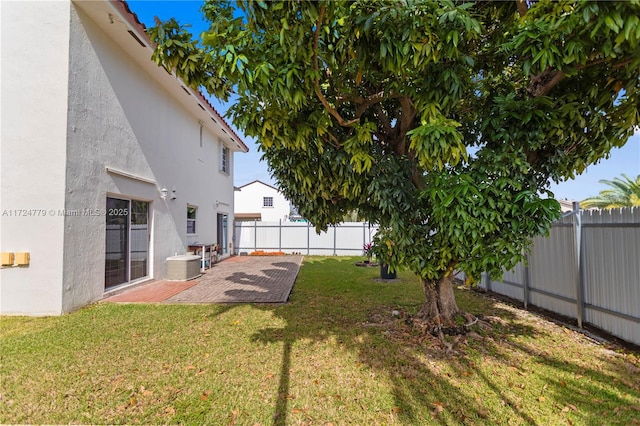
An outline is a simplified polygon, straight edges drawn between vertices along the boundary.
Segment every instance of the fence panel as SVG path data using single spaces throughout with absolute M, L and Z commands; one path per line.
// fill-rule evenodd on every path
M 635 209 L 635 215 L 629 208 L 622 211 L 591 211 L 583 213 L 583 238 L 585 246 L 589 248 L 584 254 L 584 274 L 585 320 L 622 338 L 640 344 L 640 213 L 640 209 Z
M 291 252 L 293 251 L 308 254 L 304 251 L 299 247 L 306 247 L 309 241 L 310 233 L 314 231 L 309 228 L 308 224 L 303 222 L 292 222 L 287 224 L 287 230 L 281 234 L 282 244 L 281 250 L 285 252 Z
M 377 231 L 377 226 L 364 222 L 346 222 L 329 228 L 324 232 L 317 234 L 314 227 L 307 223 L 297 222 L 235 222 L 234 227 L 236 245 L 235 254 L 248 253 L 257 250 L 274 251 L 278 250 L 286 253 L 297 252 L 313 255 L 363 255 L 363 246 L 365 242 L 370 242 Z
M 362 223 L 343 223 L 336 226 L 336 255 L 343 256 L 363 255 L 363 246 L 365 242 L 369 242 L 368 237 L 368 233 Z
M 233 254 L 238 254 L 243 251 L 250 250 L 252 251 L 255 250 L 255 228 L 252 226 L 238 226 L 238 224 L 243 222 L 237 222 L 234 226 L 234 247 L 235 253 Z M 244 222 L 248 225 L 253 225 L 253 222 Z M 242 250 L 238 249 L 242 246 Z
M 529 298 L 527 302 L 539 307 L 568 316 L 575 316 L 576 310 L 576 294 L 577 272 L 575 266 L 575 241 L 570 217 L 555 224 L 548 237 L 535 237 L 532 251 L 529 258 Z
M 310 228 L 310 241 L 308 250 L 310 254 L 325 255 L 334 255 L 335 253 L 334 249 L 335 243 L 335 235 L 334 227 L 329 227 L 326 231 L 319 233 L 321 234 L 316 233 L 315 228 Z
M 498 293 L 578 320 L 580 326 L 585 321 L 616 336 L 640 345 L 640 207 L 601 211 L 580 211 L 555 223 L 548 238 L 535 238 L 527 269 L 521 262 L 513 271 L 505 271 L 501 280 L 491 280 L 483 286 Z
M 513 270 L 504 272 L 501 280 L 492 280 L 488 289 L 500 294 L 522 301 L 524 300 L 523 291 L 524 293 L 524 282 L 523 278 L 524 264 L 520 263 Z
M 257 222 L 256 227 L 256 250 L 279 251 L 281 242 L 279 235 L 279 228 L 277 223 L 261 222 Z

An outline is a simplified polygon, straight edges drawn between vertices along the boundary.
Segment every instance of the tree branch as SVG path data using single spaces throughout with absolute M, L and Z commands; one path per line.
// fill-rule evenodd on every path
M 412 182 L 417 189 L 420 190 L 424 189 L 424 186 L 421 179 L 421 175 L 418 174 L 417 168 L 414 168 L 414 170 L 412 174 L 412 179 L 411 177 Z
M 583 65 L 578 65 L 575 67 L 579 70 L 580 70 L 593 66 L 597 65 L 602 63 L 609 62 L 610 58 L 599 58 L 601 59 L 594 60 Z M 611 67 L 616 69 L 624 67 L 633 61 L 633 59 L 627 59 L 620 62 L 613 64 L 611 64 Z
M 528 92 L 534 97 L 545 96 L 566 77 L 565 73 L 560 70 L 552 70 L 548 67 L 545 71 L 532 77 Z M 578 65 L 575 67 L 579 70 L 587 69 L 586 68 L 608 62 L 610 58 L 603 58 L 594 60 L 583 65 Z M 633 59 L 628 59 L 611 65 L 612 68 L 620 68 L 629 64 Z
M 358 101 L 353 100 L 357 105 L 355 116 L 359 119 L 366 109 L 370 106 L 378 103 L 385 99 L 384 91 L 381 91 L 366 98 L 359 97 Z
M 313 52 L 314 66 L 316 73 L 314 81 L 314 86 L 315 92 L 318 98 L 327 111 L 336 119 L 341 126 L 349 127 L 358 122 L 360 118 L 355 118 L 346 122 L 336 109 L 332 107 L 323 94 L 319 82 L 319 76 L 318 45 L 322 22 L 324 17 L 325 10 L 325 6 L 322 4 L 316 25 L 315 33 L 314 35 Z
M 392 96 L 385 95 L 384 91 L 380 91 L 371 95 L 366 97 L 356 96 L 340 96 L 337 100 L 339 103 L 352 102 L 356 105 L 354 118 L 350 120 L 345 120 L 340 114 L 335 107 L 331 105 L 322 92 L 319 80 L 320 71 L 318 54 L 319 36 L 321 31 L 321 27 L 325 11 L 325 6 L 323 5 L 320 10 L 314 35 L 313 52 L 314 68 L 316 72 L 316 76 L 314 80 L 314 90 L 318 98 L 327 111 L 336 119 L 341 126 L 349 127 L 358 122 L 363 114 L 370 106 L 378 103 Z M 328 73 L 330 78 L 330 71 Z
M 516 5 L 518 13 L 521 16 L 519 17 L 524 17 L 528 11 L 528 7 L 526 1 L 527 0 L 516 0 Z
M 401 96 L 400 101 L 401 109 L 399 123 L 399 132 L 395 149 L 396 153 L 403 155 L 406 154 L 406 135 L 408 131 L 412 129 L 414 120 L 416 116 L 417 112 L 410 97 L 406 96 Z
M 338 139 L 332 134 L 329 132 L 327 132 L 328 137 L 329 141 L 328 139 L 329 144 L 333 145 L 335 148 L 340 149 L 342 148 L 340 143 Z
M 385 132 L 387 135 L 391 135 L 393 131 L 393 129 L 390 122 L 388 117 L 385 113 L 382 108 L 382 106 L 379 102 L 376 106 L 377 115 L 378 119 L 384 128 Z
M 528 91 L 533 97 L 545 96 L 558 84 L 566 77 L 565 73 L 560 70 L 551 70 L 549 68 L 532 78 Z

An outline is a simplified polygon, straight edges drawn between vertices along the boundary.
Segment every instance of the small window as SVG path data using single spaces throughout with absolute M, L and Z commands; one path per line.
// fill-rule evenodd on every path
M 221 155 L 221 171 L 228 174 L 230 173 L 229 152 L 229 148 L 223 145 Z
M 195 234 L 196 232 L 196 217 L 197 207 L 192 206 L 188 206 L 187 209 L 187 234 Z
M 273 207 L 273 197 L 263 197 L 263 207 Z

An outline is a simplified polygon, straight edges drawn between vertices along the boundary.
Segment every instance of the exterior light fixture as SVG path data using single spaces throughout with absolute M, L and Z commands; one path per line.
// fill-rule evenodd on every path
M 166 198 L 168 194 L 168 192 L 167 188 L 163 187 L 160 191 L 162 200 L 163 199 L 167 199 Z

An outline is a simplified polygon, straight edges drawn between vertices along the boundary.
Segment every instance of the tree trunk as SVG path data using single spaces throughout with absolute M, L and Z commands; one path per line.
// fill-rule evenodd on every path
M 422 284 L 425 294 L 426 299 L 416 317 L 423 321 L 432 324 L 445 327 L 451 327 L 455 326 L 455 318 L 459 311 L 455 299 L 451 275 L 447 275 L 442 277 L 439 281 L 433 280 L 422 279 Z

